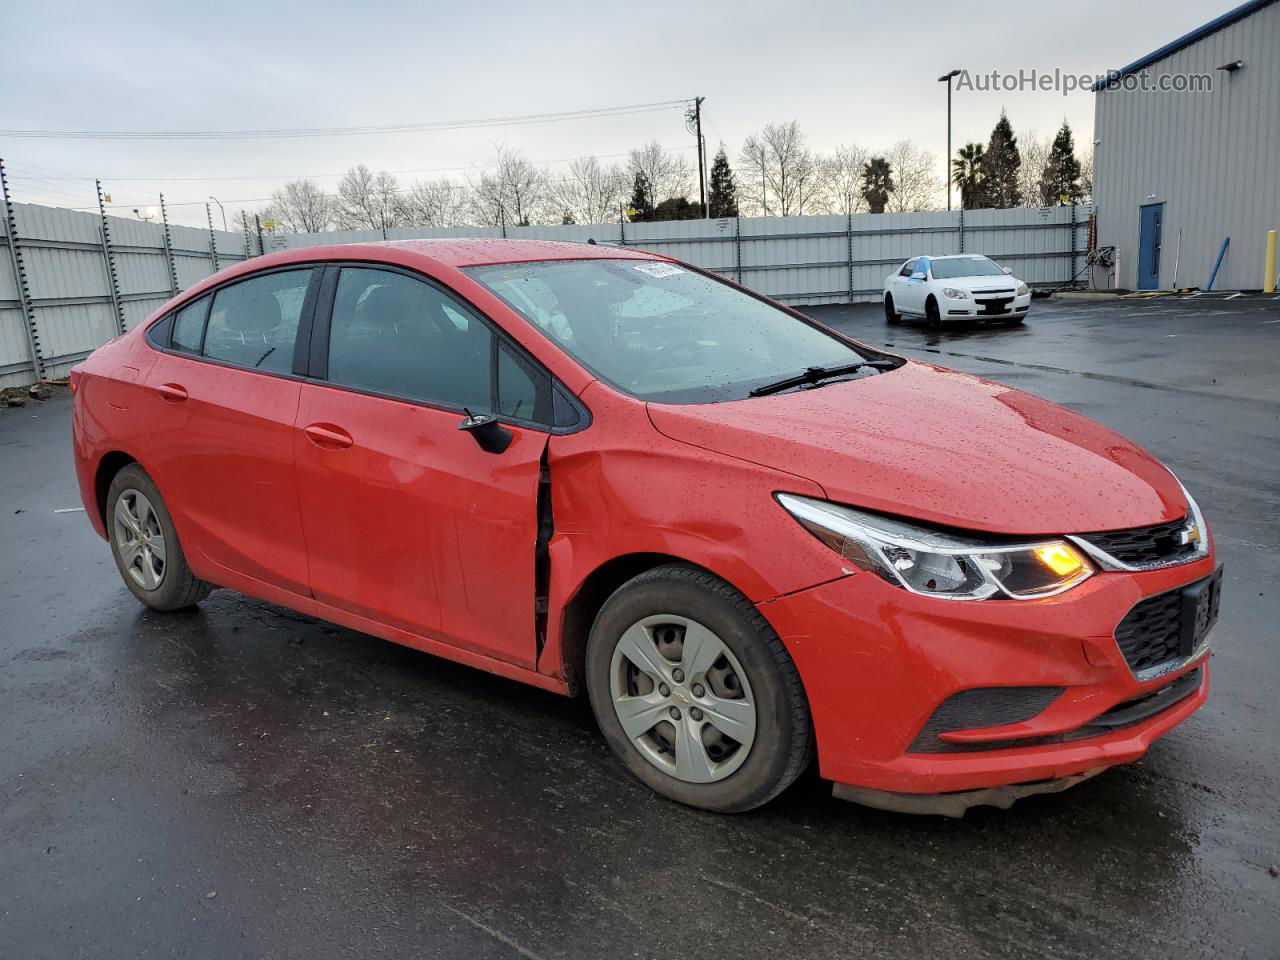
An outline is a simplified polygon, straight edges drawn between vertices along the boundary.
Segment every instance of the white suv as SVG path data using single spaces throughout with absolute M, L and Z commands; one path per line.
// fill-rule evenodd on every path
M 1031 297 L 1028 285 L 1012 276 L 1010 268 L 1002 268 L 985 256 L 965 254 L 935 257 L 920 256 L 909 260 L 885 280 L 883 297 L 886 319 L 889 323 L 898 323 L 903 315 L 923 316 L 934 327 L 950 322 L 973 320 L 1021 323 L 1029 309 Z

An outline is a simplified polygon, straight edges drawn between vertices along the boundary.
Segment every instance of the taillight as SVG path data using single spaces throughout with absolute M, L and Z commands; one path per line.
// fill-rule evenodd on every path
M 69 376 L 69 387 L 73 395 L 78 391 L 82 374 L 78 367 L 71 369 Z

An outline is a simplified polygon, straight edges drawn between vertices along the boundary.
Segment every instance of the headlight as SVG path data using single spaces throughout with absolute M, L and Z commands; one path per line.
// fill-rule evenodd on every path
M 914 593 L 956 600 L 973 600 L 1004 597 L 1030 599 L 1056 595 L 1082 582 L 1096 571 L 1087 558 L 1069 541 L 1058 538 L 1017 544 L 973 539 L 866 512 L 830 502 L 780 493 L 776 499 L 803 527 L 853 565 Z
M 947 287 L 943 289 L 944 296 L 951 299 L 969 299 L 969 293 L 965 290 Z
M 1021 296 L 1029 294 L 1029 286 L 1025 283 L 1020 283 L 1016 291 L 1016 295 Z

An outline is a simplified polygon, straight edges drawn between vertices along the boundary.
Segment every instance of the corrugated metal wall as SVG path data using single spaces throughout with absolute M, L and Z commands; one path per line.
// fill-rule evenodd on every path
M 1084 265 L 1089 206 L 897 214 L 672 221 L 651 223 L 491 228 L 407 228 L 387 230 L 386 240 L 438 238 L 456 236 L 489 236 L 623 244 L 682 259 L 739 281 L 763 293 L 797 305 L 878 300 L 886 274 L 913 255 L 971 252 L 987 254 L 1007 265 L 1034 286 L 1068 283 Z M 366 230 L 275 236 L 267 244 L 279 249 L 383 240 L 382 231 Z
M 13 209 L 30 303 L 35 319 L 34 337 L 48 378 L 65 376 L 71 366 L 118 332 L 98 215 L 36 205 L 15 203 Z M 162 225 L 109 216 L 110 247 L 118 278 L 121 310 L 128 330 L 174 294 L 168 257 L 171 253 L 180 291 L 214 272 L 211 242 L 216 242 L 219 267 L 245 259 L 244 238 L 238 233 L 208 230 L 176 226 L 170 228 L 171 250 L 167 253 Z M 35 379 L 27 327 L 12 262 L 4 217 L 0 219 L 0 263 L 0 387 L 27 384 Z
M 1205 286 L 1224 238 L 1230 237 L 1230 246 L 1215 284 L 1216 289 L 1252 289 L 1262 287 L 1265 231 L 1280 228 L 1280 4 L 1272 4 L 1145 68 L 1151 78 L 1181 74 L 1209 74 L 1214 86 L 1210 93 L 1106 90 L 1095 93 L 1095 196 L 1098 206 L 1098 244 L 1118 247 L 1120 261 L 1119 287 L 1136 288 L 1140 206 L 1163 201 L 1163 247 L 1160 258 L 1159 287 L 1173 287 L 1175 258 L 1178 262 L 1177 287 Z M 1244 67 L 1231 73 L 1216 68 L 1241 59 Z M 1177 231 L 1182 230 L 1180 258 Z

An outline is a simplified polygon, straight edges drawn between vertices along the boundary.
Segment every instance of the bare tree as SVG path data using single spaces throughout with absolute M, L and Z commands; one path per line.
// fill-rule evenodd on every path
M 583 224 L 601 224 L 616 220 L 630 182 L 626 172 L 618 166 L 603 167 L 594 156 L 572 160 L 566 177 L 552 185 L 554 203 L 562 219 L 571 218 L 568 222 Z
M 472 208 L 474 216 L 484 225 L 497 226 L 504 223 L 511 225 L 529 225 L 546 217 L 550 192 L 550 185 L 545 171 L 537 167 L 520 152 L 500 147 L 494 164 L 472 183 Z
M 365 229 L 384 230 L 402 225 L 404 218 L 399 184 L 394 176 L 384 171 L 374 175 L 364 164 L 348 169 L 338 186 L 338 195 L 334 220 L 341 227 L 349 229 Z
M 807 148 L 805 137 L 795 120 L 786 123 L 768 124 L 760 134 L 749 136 L 742 147 L 739 158 L 743 194 L 753 207 L 757 205 L 775 216 L 801 215 L 818 207 L 822 186 L 820 158 Z
M 284 231 L 300 233 L 322 232 L 330 226 L 333 218 L 334 200 L 314 180 L 297 180 L 288 183 L 273 193 L 269 206 L 262 218 L 274 220 Z
M 414 226 L 447 227 L 459 226 L 466 223 L 469 203 L 466 187 L 445 178 L 434 180 L 418 180 L 403 198 L 402 203 L 406 224 Z
M 629 152 L 628 159 L 628 183 L 632 182 L 637 173 L 643 173 L 650 186 L 650 196 L 654 206 L 668 199 L 687 196 L 691 188 L 693 175 L 689 162 L 684 156 L 665 150 L 655 139 Z
M 939 165 L 933 155 L 922 150 L 909 140 L 903 140 L 896 143 L 885 155 L 891 166 L 896 187 L 889 196 L 887 208 L 888 212 L 915 212 L 938 208 L 944 187 L 943 177 L 939 175 Z
M 1018 141 L 1021 158 L 1021 165 L 1018 172 L 1018 183 L 1020 192 L 1026 205 L 1036 205 L 1041 195 L 1040 184 L 1049 157 L 1051 146 L 1051 138 L 1038 136 L 1036 131 L 1032 130 L 1019 134 Z
M 1094 154 L 1092 147 L 1080 157 L 1080 182 L 1082 194 L 1082 202 L 1093 202 Z
M 866 209 L 866 201 L 862 194 L 863 183 L 862 178 L 863 168 L 871 156 L 869 151 L 855 144 L 837 146 L 832 154 L 821 159 L 821 173 L 825 203 L 828 210 L 834 213 L 857 213 Z

